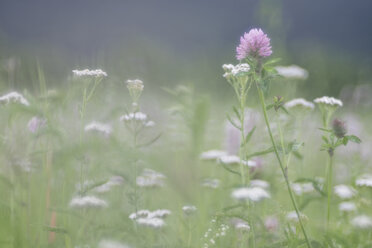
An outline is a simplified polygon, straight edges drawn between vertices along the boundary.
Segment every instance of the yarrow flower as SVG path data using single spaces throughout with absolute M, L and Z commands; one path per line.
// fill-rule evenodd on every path
M 130 246 L 120 243 L 116 241 L 110 240 L 101 240 L 98 245 L 98 248 L 130 248 Z
M 112 176 L 107 182 L 95 188 L 94 189 L 95 192 L 100 193 L 104 193 L 110 191 L 112 187 L 121 185 L 122 184 L 123 184 L 124 179 L 120 176 Z
M 203 160 L 216 160 L 222 156 L 228 155 L 226 151 L 218 150 L 210 150 L 205 152 L 204 152 L 200 155 L 200 159 Z
M 187 205 L 182 207 L 183 212 L 187 215 L 190 215 L 196 212 L 197 210 L 198 209 L 194 206 L 192 205 Z
M 150 169 L 144 169 L 144 172 L 143 170 L 142 175 L 137 177 L 136 180 L 137 185 L 141 187 L 160 187 L 164 186 L 164 179 L 166 178 L 165 175 Z
M 207 178 L 202 181 L 202 186 L 208 188 L 214 189 L 218 188 L 220 184 L 220 180 L 211 178 Z
M 267 181 L 256 179 L 250 181 L 250 186 L 253 187 L 259 187 L 264 189 L 268 189 L 270 186 L 270 185 Z
M 165 221 L 162 219 L 164 218 L 171 214 L 171 211 L 166 209 L 159 209 L 154 211 L 144 210 L 140 210 L 135 213 L 133 213 L 128 217 L 132 220 L 136 221 L 138 224 L 154 228 L 159 228 L 165 226 Z
M 335 194 L 342 199 L 349 199 L 355 196 L 356 192 L 352 187 L 345 185 L 341 184 L 334 187 Z
M 305 193 L 309 193 L 314 191 L 315 190 L 313 184 L 311 183 L 295 183 L 291 184 L 291 186 L 292 189 L 296 195 L 301 195 Z
M 368 216 L 364 215 L 360 215 L 355 217 L 351 220 L 352 225 L 358 228 L 363 229 L 371 229 L 372 227 L 372 219 Z
M 288 221 L 295 222 L 295 223 L 299 222 L 298 216 L 296 212 L 297 211 L 292 211 L 288 213 L 287 212 L 286 218 Z M 307 216 L 301 213 L 299 213 L 301 220 L 306 220 L 308 219 Z
M 27 126 L 30 132 L 35 133 L 39 131 L 40 129 L 45 127 L 46 125 L 46 119 L 43 119 L 35 116 L 31 118 L 28 123 Z
M 77 196 L 79 197 L 74 197 L 70 202 L 70 207 L 77 208 L 103 208 L 108 206 L 107 202 L 94 196 L 81 196 L 83 197 Z
M 26 98 L 21 94 L 17 92 L 13 91 L 15 92 L 11 92 L 0 97 L 0 103 L 6 104 L 13 103 L 18 103 L 23 105 L 28 106 L 30 105 Z
M 287 109 L 298 108 L 302 108 L 312 110 L 314 109 L 314 104 L 311 102 L 304 100 L 306 99 L 301 98 L 298 98 L 294 99 L 285 103 L 284 106 Z
M 249 224 L 245 221 L 239 218 L 232 218 L 231 221 L 232 226 L 237 230 L 242 231 L 249 231 L 250 229 L 250 228 Z
M 242 63 L 234 66 L 235 65 L 229 64 L 225 64 L 221 67 L 223 68 L 225 72 L 222 76 L 228 79 L 233 76 L 237 77 L 242 73 L 244 73 L 249 72 L 250 68 L 250 66 L 246 63 Z
M 323 97 L 314 99 L 314 102 L 320 105 L 323 105 L 335 107 L 342 107 L 343 105 L 342 101 L 338 99 L 332 97 L 324 96 Z
M 100 69 L 93 70 L 85 69 L 83 70 L 74 70 L 72 71 L 75 76 L 80 77 L 97 77 L 95 78 L 102 77 L 107 77 L 107 73 Z
M 372 175 L 365 174 L 360 177 L 356 179 L 356 186 L 361 186 L 372 187 Z
M 279 75 L 289 79 L 300 79 L 304 80 L 307 79 L 308 75 L 308 71 L 296 65 L 291 65 L 289 66 L 276 66 L 275 68 Z
M 258 163 L 252 160 L 241 160 L 238 156 L 234 155 L 226 155 L 218 158 L 218 162 L 227 165 L 238 165 L 241 163 L 246 166 L 249 167 L 256 167 Z
M 260 201 L 266 198 L 270 198 L 270 194 L 264 189 L 259 187 L 242 187 L 244 188 L 239 188 L 234 190 L 231 195 L 234 198 L 238 200 L 250 200 L 256 202 Z
M 356 210 L 356 206 L 354 202 L 341 202 L 339 205 L 339 210 L 342 212 L 351 212 Z
M 244 34 L 240 39 L 240 43 L 236 49 L 237 54 L 236 57 L 239 60 L 245 59 L 249 56 L 257 58 L 262 57 L 267 57 L 271 55 L 272 53 L 270 42 L 270 40 L 266 34 L 260 29 L 251 29 L 248 33 L 244 33 Z
M 93 131 L 101 133 L 105 135 L 105 136 L 109 136 L 110 135 L 112 131 L 112 127 L 110 125 L 101 123 L 99 122 L 93 121 L 85 126 L 84 130 L 87 132 L 91 132 Z
M 133 80 L 127 80 L 127 87 L 134 103 L 136 103 L 141 95 L 144 88 L 143 82 L 141 80 L 137 79 Z

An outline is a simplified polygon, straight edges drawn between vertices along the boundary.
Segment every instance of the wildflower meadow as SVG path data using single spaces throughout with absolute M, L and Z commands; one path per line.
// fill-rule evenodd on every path
M 50 73 L 45 72 L 43 63 L 32 63 L 33 87 L 8 87 L 6 80 L 0 81 L 0 248 L 34 248 L 38 247 L 63 248 L 262 248 L 294 247 L 319 248 L 372 248 L 372 185 L 370 112 L 360 110 L 342 94 L 321 93 L 310 98 L 298 85 L 311 83 L 309 77 L 315 72 L 289 61 L 285 62 L 277 55 L 275 41 L 264 28 L 252 27 L 235 39 L 235 48 L 229 50 L 229 58 L 220 64 L 215 76 L 224 84 L 215 84 L 214 88 L 223 87 L 230 98 L 220 100 L 211 93 L 213 88 L 202 90 L 187 82 L 163 86 L 153 85 L 149 74 L 123 77 L 103 63 L 94 67 L 88 62 L 59 69 L 63 82 L 51 84 Z

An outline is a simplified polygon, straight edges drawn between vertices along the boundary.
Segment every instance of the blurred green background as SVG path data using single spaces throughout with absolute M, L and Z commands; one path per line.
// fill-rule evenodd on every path
M 310 76 L 306 82 L 299 85 L 301 96 L 311 98 L 325 94 L 339 96 L 345 85 L 371 84 L 372 58 L 372 19 L 370 13 L 372 1 L 322 1 L 274 0 L 198 1 L 194 0 L 184 1 L 164 0 L 154 1 L 92 0 L 64 1 L 32 0 L 1 0 L 0 5 L 0 68 L 1 92 L 11 88 L 21 90 L 26 88 L 31 90 L 37 85 L 36 66 L 37 61 L 41 64 L 51 87 L 60 87 L 74 68 L 101 68 L 107 71 L 113 80 L 122 82 L 128 78 L 137 77 L 143 79 L 152 91 L 186 82 L 194 84 L 197 90 L 213 94 L 217 97 L 230 98 L 232 94 L 222 76 L 221 65 L 225 63 L 235 63 L 235 48 L 238 43 L 240 35 L 254 27 L 260 27 L 271 36 L 275 57 L 280 57 L 282 65 L 297 64 L 309 70 Z M 349 87 L 346 91 L 352 91 L 354 87 Z

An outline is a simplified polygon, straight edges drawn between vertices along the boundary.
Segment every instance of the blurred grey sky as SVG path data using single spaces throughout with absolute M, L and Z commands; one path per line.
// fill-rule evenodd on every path
M 270 20 L 264 20 L 260 17 L 258 12 L 260 4 L 265 2 L 269 10 L 272 5 L 274 15 L 278 14 L 274 9 L 283 5 L 278 16 L 282 18 L 283 28 L 291 43 L 303 40 L 325 43 L 332 43 L 333 47 L 359 52 L 363 55 L 370 55 L 372 50 L 372 19 L 371 15 L 372 1 L 364 0 L 355 1 L 345 0 L 333 0 L 329 1 L 319 0 L 306 1 L 300 0 L 274 1 L 242 0 L 227 1 L 223 0 L 189 0 L 185 1 L 169 0 L 144 1 L 136 0 L 131 1 L 119 0 L 0 0 L 0 34 L 14 45 L 31 44 L 46 44 L 70 51 L 84 54 L 109 47 L 130 40 L 135 41 L 137 37 L 148 39 L 172 47 L 177 51 L 184 52 L 195 52 L 208 46 L 221 47 L 227 44 L 237 43 L 239 37 L 243 32 L 252 27 L 270 28 Z M 275 18 L 268 13 L 267 19 Z

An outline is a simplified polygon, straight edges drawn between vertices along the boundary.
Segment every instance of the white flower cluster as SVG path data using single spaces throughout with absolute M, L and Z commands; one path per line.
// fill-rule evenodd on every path
M 355 203 L 353 202 L 341 202 L 339 205 L 339 210 L 342 212 L 351 212 L 356 210 L 357 208 Z
M 311 102 L 304 100 L 306 99 L 301 98 L 297 98 L 295 99 L 294 99 L 285 103 L 284 106 L 285 108 L 290 109 L 296 107 L 302 107 L 306 109 L 310 109 L 310 110 L 314 109 L 314 104 Z
M 196 212 L 197 210 L 198 209 L 194 206 L 192 205 L 187 205 L 182 207 L 183 212 L 187 215 L 190 215 Z
M 104 193 L 109 191 L 113 188 L 111 187 L 122 185 L 124 179 L 120 176 L 112 176 L 107 182 L 99 186 L 94 188 L 94 191 L 98 193 Z
M 250 200 L 256 202 L 260 201 L 267 198 L 270 198 L 270 194 L 264 189 L 259 187 L 243 187 L 241 188 L 240 188 L 233 190 L 232 195 L 231 193 L 232 198 L 239 200 Z
M 130 246 L 120 243 L 116 241 L 110 240 L 101 240 L 98 244 L 98 248 L 130 248 Z
M 140 210 L 135 213 L 130 214 L 129 217 L 131 220 L 135 221 L 140 225 L 141 225 L 154 228 L 160 228 L 166 225 L 165 224 L 164 218 L 171 214 L 171 211 L 166 209 L 159 209 L 154 211 L 144 210 Z
M 257 166 L 257 164 L 255 161 L 251 160 L 241 160 L 238 156 L 234 155 L 225 155 L 218 158 L 218 162 L 227 165 L 238 165 L 241 163 L 244 165 L 252 168 Z
M 216 239 L 220 237 L 226 236 L 227 231 L 229 230 L 229 226 L 225 224 L 221 224 L 215 231 L 215 234 L 212 229 L 213 228 L 209 228 L 204 235 L 204 238 L 208 240 L 204 243 L 203 248 L 207 248 L 210 246 L 214 246 L 216 243 Z M 215 223 L 217 221 L 214 219 L 212 219 L 211 223 Z
M 136 80 L 126 80 L 128 89 L 133 89 L 142 91 L 144 89 L 144 85 L 142 81 L 138 79 L 134 79 Z
M 288 213 L 287 212 L 286 218 L 288 221 L 295 222 L 295 223 L 299 222 L 298 216 L 296 212 L 297 211 L 292 211 Z M 306 220 L 308 219 L 307 216 L 301 213 L 299 213 L 301 220 Z
M 28 106 L 30 105 L 26 98 L 21 94 L 17 92 L 13 91 L 15 92 L 11 92 L 0 97 L 0 103 L 6 104 L 13 103 L 18 103 L 23 105 Z
M 371 229 L 372 227 L 372 218 L 368 217 L 370 216 L 362 215 L 361 215 L 354 217 L 351 221 L 352 225 L 357 228 L 364 229 Z
M 141 175 L 136 178 L 136 182 L 138 186 L 143 187 L 160 187 L 164 186 L 164 179 L 167 178 L 163 174 L 150 169 L 144 169 Z
M 69 206 L 75 208 L 103 208 L 108 206 L 107 202 L 94 196 L 76 196 L 78 197 L 74 197 L 70 202 Z
M 155 125 L 155 122 L 151 121 L 147 121 L 147 117 L 148 118 L 146 114 L 141 112 L 133 112 L 135 113 L 130 113 L 122 116 L 120 117 L 120 121 L 129 123 L 130 122 L 137 122 L 141 123 L 146 127 L 151 127 Z
M 346 185 L 340 184 L 342 185 L 338 185 L 334 186 L 334 190 L 336 195 L 342 199 L 349 199 L 356 195 L 356 190 L 351 187 Z
M 81 77 L 107 77 L 107 73 L 100 69 L 93 70 L 85 69 L 83 70 L 74 70 L 72 71 L 74 75 L 74 76 Z
M 356 180 L 356 184 L 357 186 L 361 186 L 372 187 L 372 175 L 364 174 L 366 175 L 363 175 L 357 179 Z
M 292 191 L 297 195 L 301 195 L 305 193 L 309 193 L 314 191 L 315 190 L 313 184 L 311 183 L 295 183 L 291 184 Z
M 220 180 L 212 178 L 207 178 L 202 181 L 202 186 L 208 188 L 214 189 L 218 188 L 220 184 Z
M 342 107 L 343 105 L 342 101 L 338 99 L 332 97 L 324 96 L 323 97 L 314 99 L 314 102 L 319 104 L 323 104 L 329 106 L 333 106 L 331 107 L 335 106 L 338 107 L 336 106 Z
M 226 151 L 218 150 L 210 150 L 205 152 L 204 152 L 200 155 L 200 159 L 203 160 L 216 160 L 221 157 L 227 155 L 227 153 Z
M 96 132 L 104 134 L 105 136 L 109 136 L 110 135 L 112 131 L 112 127 L 108 124 L 101 123 L 99 122 L 93 121 L 85 126 L 84 130 L 87 132 Z
M 308 71 L 296 65 L 292 65 L 288 66 L 276 66 L 275 68 L 279 75 L 289 79 L 300 79 L 304 80 L 308 78 Z
M 250 67 L 248 64 L 244 63 L 240 64 L 238 64 L 234 66 L 235 65 L 229 64 L 225 64 L 221 67 L 223 68 L 225 72 L 223 75 L 223 77 L 228 78 L 232 76 L 238 76 L 240 73 L 249 72 L 250 68 Z
M 268 189 L 270 186 L 270 185 L 267 181 L 256 179 L 250 181 L 250 186 L 253 187 L 259 187 L 264 189 Z
M 237 218 L 233 218 L 232 220 L 231 218 L 231 223 L 233 227 L 237 230 L 242 231 L 249 231 L 250 229 L 250 228 L 249 224 L 245 221 L 241 219 Z

